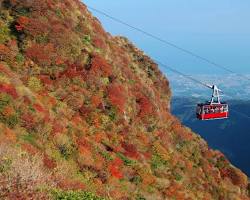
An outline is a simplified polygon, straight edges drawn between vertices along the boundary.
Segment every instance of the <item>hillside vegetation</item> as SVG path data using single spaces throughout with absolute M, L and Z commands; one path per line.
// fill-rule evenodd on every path
M 104 31 L 99 21 L 91 15 L 84 4 L 77 0 L 0 0 L 0 195 L 0 199 L 110 199 L 159 200 L 163 199 L 178 200 L 212 200 L 248 200 L 248 178 L 238 169 L 232 166 L 221 152 L 210 150 L 205 141 L 180 123 L 169 111 L 171 94 L 168 81 L 150 58 L 123 37 L 114 37 Z

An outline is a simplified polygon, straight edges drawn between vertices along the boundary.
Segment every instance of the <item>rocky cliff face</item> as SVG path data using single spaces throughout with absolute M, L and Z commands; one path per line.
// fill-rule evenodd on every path
M 178 120 L 169 113 L 169 105 L 171 94 L 167 80 L 152 60 L 123 37 L 114 37 L 104 31 L 98 20 L 90 14 L 85 5 L 77 0 L 0 0 L 0 146 L 0 196 L 7 199 L 58 199 L 62 197 L 72 199 L 154 199 L 198 199 L 207 200 L 214 199 L 223 200 L 248 199 L 248 179 L 241 171 L 232 166 L 221 152 L 210 150 L 206 143 L 189 129 L 182 126 Z

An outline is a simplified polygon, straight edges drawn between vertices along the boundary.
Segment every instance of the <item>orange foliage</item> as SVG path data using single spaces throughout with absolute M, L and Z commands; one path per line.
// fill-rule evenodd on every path
M 16 140 L 16 136 L 14 132 L 10 129 L 7 127 L 5 127 L 4 133 L 4 137 L 6 138 L 3 138 L 9 142 L 15 142 Z
M 55 54 L 55 49 L 53 44 L 45 44 L 47 45 L 41 44 L 33 44 L 32 46 L 26 49 L 26 56 L 35 62 L 40 65 L 50 65 L 53 61 L 54 60 L 56 55 Z
M 93 42 L 94 46 L 101 49 L 105 49 L 106 47 L 106 45 L 104 41 L 101 37 L 95 37 L 93 40 Z
M 105 35 L 105 32 L 100 22 L 98 21 L 100 20 L 95 19 L 93 21 L 92 19 L 92 24 L 91 24 L 94 30 L 97 35 Z
M 22 124 L 21 126 L 26 128 L 27 129 L 31 130 L 32 129 L 36 126 L 36 123 L 33 116 L 32 115 L 28 113 L 24 113 L 23 115 L 22 113 L 21 120 Z
M 45 167 L 49 168 L 47 169 L 52 169 L 56 168 L 57 165 L 55 161 L 51 159 L 46 155 L 44 155 L 43 162 Z
M 91 149 L 91 145 L 89 143 L 86 139 L 85 137 L 80 137 L 82 138 L 78 138 L 76 142 L 77 142 L 79 148 L 82 147 L 83 147 L 90 150 Z
M 186 163 L 185 164 L 188 171 L 191 171 L 193 168 L 193 163 L 191 161 L 187 160 L 185 161 Z
M 96 113 L 92 115 L 92 121 L 93 125 L 97 128 L 99 128 L 101 123 L 100 122 L 100 118 L 98 114 Z
M 123 161 L 119 158 L 117 158 L 110 163 L 108 168 L 112 176 L 118 179 L 124 178 L 123 177 L 123 175 L 121 171 L 120 170 L 121 165 L 122 167 Z
M 91 101 L 94 106 L 94 107 L 98 107 L 102 102 L 102 98 L 100 96 L 96 95 L 95 95 L 91 97 Z
M 85 185 L 82 182 L 78 181 L 63 179 L 65 180 L 60 180 L 58 184 L 59 188 L 60 188 L 64 190 L 83 190 L 85 189 Z
M 124 142 L 122 143 L 122 147 L 123 147 L 125 151 L 125 155 L 131 158 L 137 159 L 139 158 L 139 154 L 135 145 L 131 144 L 130 144 Z
M 165 191 L 165 195 L 168 197 L 176 197 L 176 196 L 178 192 L 181 188 L 181 185 L 177 184 L 178 183 L 174 183 Z
M 125 108 L 126 100 L 125 88 L 121 85 L 116 84 L 112 84 L 108 89 L 108 96 L 112 104 L 112 105 L 116 106 L 119 112 L 123 113 Z
M 99 74 L 100 73 L 104 75 L 105 76 L 110 76 L 112 73 L 112 69 L 111 67 L 104 58 L 96 54 L 94 56 L 93 54 L 90 65 L 90 70 L 92 70 L 95 74 Z
M 64 128 L 61 124 L 60 122 L 56 121 L 54 121 L 53 126 L 53 132 L 54 134 L 61 133 L 62 133 Z
M 6 46 L 2 44 L 0 44 L 0 60 L 6 60 L 10 59 L 12 55 L 11 56 L 11 52 L 10 49 Z
M 94 137 L 96 142 L 98 143 L 102 141 L 104 138 L 105 140 L 106 135 L 104 134 L 106 133 L 100 132 L 94 135 Z
M 34 18 L 30 19 L 29 18 L 29 22 L 25 28 L 24 27 L 25 33 L 26 33 L 33 36 L 34 37 L 41 35 L 44 35 L 48 33 L 49 31 L 49 27 L 47 23 L 41 21 L 41 20 Z
M 45 112 L 45 111 L 44 107 L 37 103 L 33 105 L 33 108 L 38 112 Z
M 77 114 L 73 116 L 72 121 L 76 126 L 80 124 L 81 122 L 82 124 L 82 120 L 79 114 L 77 112 Z
M 57 57 L 55 61 L 55 64 L 58 65 L 64 64 L 64 62 L 62 58 L 58 57 Z
M 21 148 L 22 146 L 22 149 L 31 154 L 34 155 L 38 153 L 38 149 L 37 149 L 33 146 L 30 144 L 24 143 L 26 144 L 22 144 Z
M 15 111 L 12 106 L 7 106 L 3 109 L 2 114 L 7 117 L 13 115 Z
M 17 19 L 16 23 L 17 23 L 15 26 L 16 30 L 19 31 L 23 31 L 26 26 L 27 26 L 29 22 L 29 18 L 25 17 L 26 16 L 21 16 Z
M 152 114 L 153 110 L 153 106 L 149 99 L 145 96 L 144 95 L 140 95 L 140 96 L 137 100 L 137 102 L 139 106 L 139 116 L 142 117 Z
M 12 74 L 12 72 L 5 66 L 0 63 L 0 69 L 1 73 L 5 73 L 6 75 L 11 76 Z M 0 45 L 0 57 L 1 55 L 1 43 Z

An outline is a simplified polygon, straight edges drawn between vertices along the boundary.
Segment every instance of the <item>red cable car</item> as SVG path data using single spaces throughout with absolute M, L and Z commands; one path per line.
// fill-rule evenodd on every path
M 224 119 L 229 117 L 229 108 L 227 103 L 225 102 L 220 102 L 220 96 L 219 92 L 221 92 L 222 91 L 218 89 L 216 85 L 211 86 L 207 85 L 209 88 L 213 89 L 213 92 L 211 100 L 205 103 L 197 104 L 196 115 L 199 120 L 209 120 L 220 119 Z

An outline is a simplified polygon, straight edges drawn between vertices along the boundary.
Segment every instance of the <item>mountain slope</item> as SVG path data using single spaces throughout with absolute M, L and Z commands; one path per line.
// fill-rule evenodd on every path
M 226 199 L 248 199 L 248 181 L 246 175 L 231 165 L 221 152 L 210 150 L 205 141 L 184 126 L 169 113 L 171 93 L 167 80 L 152 60 L 123 37 L 113 37 L 104 31 L 98 20 L 90 14 L 86 7 L 77 0 L 25 0 L 21 1 L 11 0 L 0 0 L 1 9 L 0 14 L 0 92 L 0 175 L 1 181 L 0 196 L 7 199 L 57 199 L 68 197 L 82 199 L 98 199 L 98 196 L 109 199 Z

